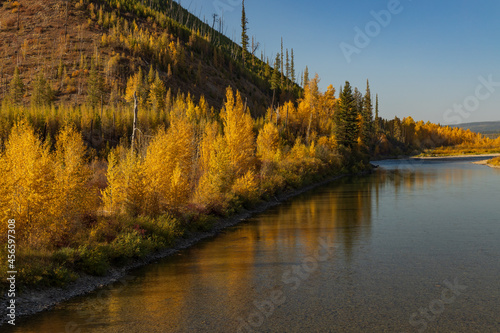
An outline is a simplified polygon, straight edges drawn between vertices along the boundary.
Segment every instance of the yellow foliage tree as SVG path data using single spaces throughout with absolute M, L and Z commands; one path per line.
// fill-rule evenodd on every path
M 222 114 L 222 118 L 224 126 L 224 133 L 227 144 L 229 150 L 230 158 L 236 176 L 242 176 L 253 167 L 255 154 L 255 136 L 253 130 L 253 121 L 249 113 L 243 105 L 240 93 L 236 92 L 236 101 L 232 89 L 227 87 L 225 109 Z
M 223 200 L 224 195 L 229 191 L 232 177 L 231 172 L 231 166 L 230 153 L 224 137 L 218 133 L 218 124 L 215 122 L 206 124 L 203 138 L 200 145 L 200 154 L 199 165 L 201 172 L 201 176 L 196 191 L 196 201 L 202 204 L 209 205 L 214 202 Z
M 51 224 L 54 234 L 58 234 L 62 235 L 70 230 L 71 224 L 75 222 L 87 212 L 94 211 L 96 208 L 95 192 L 87 186 L 91 175 L 85 156 L 86 150 L 81 135 L 71 126 L 66 126 L 58 135 L 56 141 L 55 164 L 55 174 L 57 201 L 55 204 L 61 216 Z
M 266 123 L 260 132 L 257 138 L 257 155 L 261 161 L 272 161 L 275 157 L 279 147 L 280 139 L 278 130 L 274 123 Z
M 54 177 L 53 158 L 49 151 L 48 145 L 44 145 L 36 135 L 32 127 L 25 120 L 15 124 L 12 129 L 4 151 L 1 155 L 0 160 L 3 169 L 0 184 L 0 211 L 2 223 L 2 237 L 6 237 L 7 233 L 5 229 L 7 225 L 5 221 L 12 219 L 16 219 L 16 238 L 18 242 L 25 242 L 31 246 L 35 247 L 47 245 L 49 239 L 50 223 L 54 223 L 53 218 L 57 213 L 53 188 L 56 184 Z
M 188 202 L 191 192 L 192 176 L 193 172 L 194 142 L 194 132 L 192 126 L 185 117 L 177 115 L 172 115 L 172 122 L 168 130 L 160 130 L 151 143 L 148 148 L 144 163 L 144 173 L 147 186 L 148 197 L 158 198 L 161 209 L 177 209 L 182 205 Z

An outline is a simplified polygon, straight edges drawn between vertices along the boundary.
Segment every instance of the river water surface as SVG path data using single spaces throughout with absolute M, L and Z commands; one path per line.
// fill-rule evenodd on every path
M 500 332 L 500 171 L 461 160 L 427 161 L 382 161 L 377 172 L 369 176 L 345 178 L 296 197 L 210 239 L 146 267 L 131 272 L 127 278 L 92 294 L 65 302 L 50 311 L 18 320 L 15 332 L 313 332 Z

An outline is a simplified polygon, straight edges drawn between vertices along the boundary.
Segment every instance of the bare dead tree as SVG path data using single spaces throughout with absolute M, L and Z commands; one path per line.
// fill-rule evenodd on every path
M 137 128 L 138 108 L 138 102 L 136 93 L 135 91 L 133 96 L 134 98 L 134 112 L 133 129 L 131 143 L 131 150 L 132 154 L 134 153 L 135 145 L 136 134 Z

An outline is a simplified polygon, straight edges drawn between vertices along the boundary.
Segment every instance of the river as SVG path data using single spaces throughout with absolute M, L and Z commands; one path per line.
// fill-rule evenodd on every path
M 328 332 L 500 332 L 500 170 L 474 164 L 464 160 L 401 161 L 389 160 L 377 162 L 380 166 L 373 175 L 345 178 L 315 189 L 292 199 L 173 256 L 133 271 L 124 279 L 89 295 L 62 303 L 51 310 L 31 317 L 18 319 L 15 329 L 1 327 L 16 332 Z

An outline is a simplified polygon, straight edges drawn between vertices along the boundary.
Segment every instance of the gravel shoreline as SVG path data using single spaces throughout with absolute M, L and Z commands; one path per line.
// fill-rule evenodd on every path
M 40 312 L 49 310 L 57 304 L 75 297 L 84 295 L 107 286 L 127 277 L 127 273 L 131 270 L 154 262 L 162 258 L 172 255 L 181 250 L 190 247 L 202 240 L 216 236 L 223 230 L 229 227 L 236 225 L 255 214 L 260 213 L 289 199 L 320 186 L 324 185 L 349 175 L 345 174 L 332 177 L 326 179 L 293 191 L 279 195 L 274 197 L 275 201 L 269 201 L 259 204 L 253 209 L 243 211 L 229 218 L 220 219 L 213 229 L 207 232 L 199 232 L 191 234 L 188 238 L 178 240 L 173 247 L 158 251 L 122 267 L 111 269 L 107 275 L 102 277 L 91 276 L 82 274 L 77 280 L 64 287 L 53 287 L 45 289 L 38 289 L 26 290 L 22 294 L 16 295 L 16 322 L 20 318 L 32 315 Z M 0 304 L 2 304 L 1 310 L 0 327 L 7 323 L 8 319 L 6 306 L 7 307 L 9 299 L 6 293 L 1 299 Z M 367 174 L 370 172 L 364 172 L 363 174 Z

